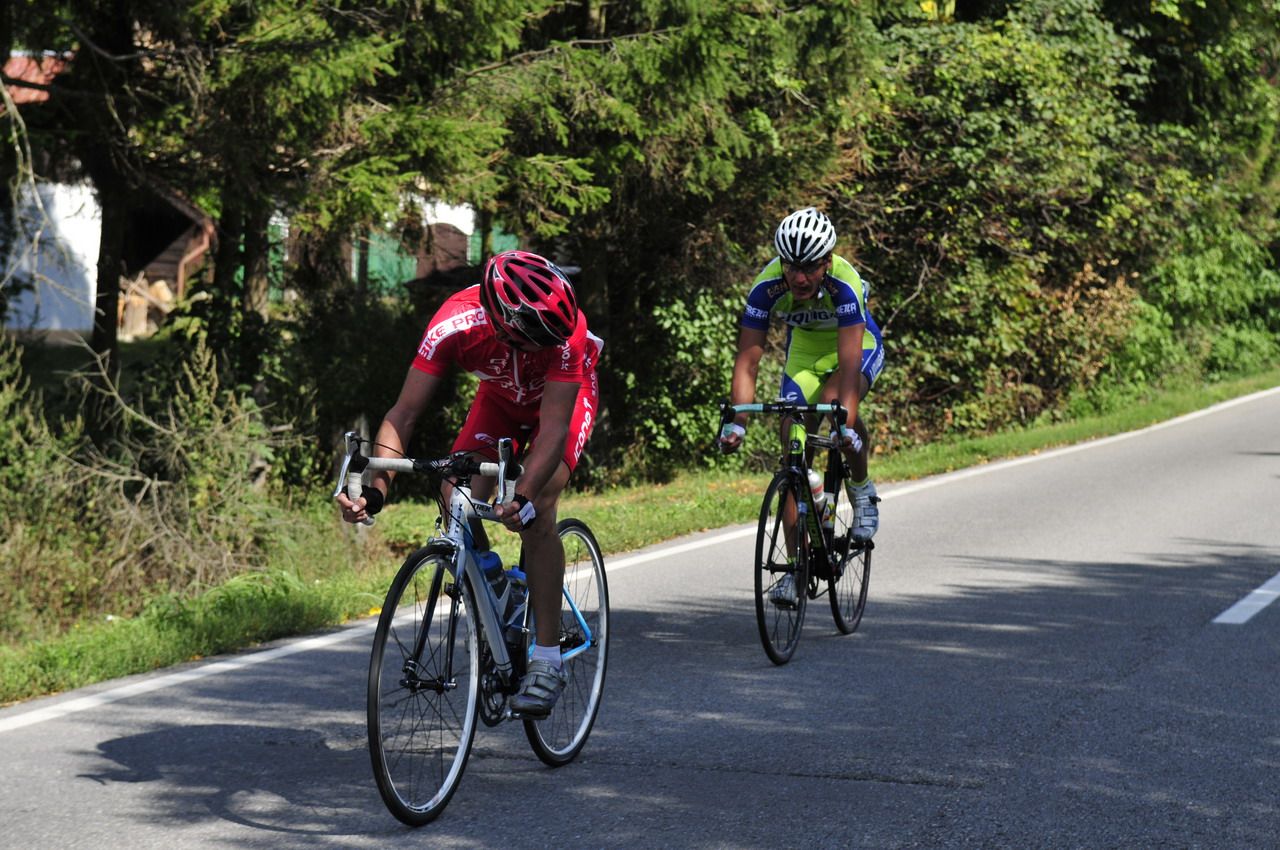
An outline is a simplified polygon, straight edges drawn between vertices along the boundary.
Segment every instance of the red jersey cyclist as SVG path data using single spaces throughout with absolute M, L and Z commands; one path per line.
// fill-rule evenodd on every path
M 866 306 L 866 286 L 851 264 L 833 252 L 838 237 L 828 216 L 810 206 L 786 215 L 775 232 L 774 243 L 778 255 L 758 274 L 749 293 L 740 322 L 741 328 L 731 387 L 732 404 L 746 404 L 754 401 L 757 375 L 771 319 L 780 319 L 787 327 L 786 361 L 778 397 L 803 403 L 838 402 L 847 409 L 850 424 L 844 428 L 845 454 L 851 468 L 849 496 L 854 509 L 853 533 L 856 539 L 869 540 L 878 529 L 878 498 L 868 473 L 868 433 L 859 414 L 859 402 L 865 397 L 884 367 L 884 351 L 880 331 Z M 723 450 L 730 453 L 741 446 L 748 415 L 742 413 L 725 426 L 719 439 Z M 785 581 L 779 584 L 779 595 L 795 594 Z M 782 436 L 785 447 L 790 431 L 790 421 L 783 423 Z
M 511 437 L 518 450 L 521 434 L 532 428 L 513 500 L 497 509 L 503 525 L 521 535 L 535 628 L 535 646 L 519 690 L 510 700 L 512 710 L 531 717 L 547 716 L 566 683 L 559 647 L 559 628 L 565 553 L 556 530 L 557 501 L 580 457 L 598 415 L 598 382 L 595 368 L 603 342 L 590 333 L 569 281 L 555 265 L 537 254 L 511 250 L 494 256 L 486 265 L 481 283 L 454 294 L 442 305 L 428 325 L 398 398 L 378 428 L 374 451 L 377 456 L 404 456 L 419 416 L 428 406 L 449 368 L 454 365 L 480 377 L 480 387 L 453 448 L 495 461 L 499 437 Z M 394 474 L 380 470 L 354 504 L 343 494 L 338 497 L 345 521 L 357 522 L 381 509 Z M 492 477 L 475 477 L 471 484 L 477 499 L 491 496 L 495 483 Z

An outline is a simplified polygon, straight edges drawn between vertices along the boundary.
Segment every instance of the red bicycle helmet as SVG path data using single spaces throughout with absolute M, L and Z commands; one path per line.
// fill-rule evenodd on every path
M 539 347 L 559 346 L 569 339 L 576 325 L 578 313 L 575 294 L 569 281 L 555 265 L 539 255 L 517 250 L 497 254 L 488 261 L 480 285 L 480 299 L 488 319 L 500 336 L 525 340 Z

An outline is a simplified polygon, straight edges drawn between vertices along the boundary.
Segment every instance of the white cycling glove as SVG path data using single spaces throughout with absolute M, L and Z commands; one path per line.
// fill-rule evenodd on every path
M 862 440 L 856 431 L 852 427 L 845 426 L 843 429 L 843 436 L 851 441 L 853 452 L 861 452 L 863 445 Z
M 720 438 L 725 439 L 731 434 L 735 434 L 742 438 L 745 434 L 745 427 L 739 424 L 732 422 L 728 422 L 722 428 Z
M 518 516 L 520 520 L 522 529 L 528 528 L 536 516 L 536 510 L 533 503 L 526 497 L 520 494 L 516 494 L 512 497 L 512 501 L 519 506 Z

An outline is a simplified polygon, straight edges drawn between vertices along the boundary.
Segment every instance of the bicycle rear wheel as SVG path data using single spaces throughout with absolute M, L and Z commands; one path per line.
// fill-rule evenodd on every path
M 793 655 L 799 640 L 807 602 L 807 539 L 798 514 L 796 492 L 788 475 L 779 472 L 769 485 L 761 510 L 756 544 L 755 599 L 759 634 L 765 651 L 770 660 L 779 665 L 787 663 Z M 775 589 L 788 575 L 794 582 L 794 603 L 783 604 L 774 599 Z M 792 525 L 789 531 L 783 513 L 790 513 Z M 788 538 L 793 541 L 789 553 Z
M 525 718 L 524 728 L 533 752 L 549 766 L 561 766 L 573 760 L 583 748 L 591 731 L 601 703 L 607 664 L 609 629 L 608 589 L 602 553 L 590 529 L 579 519 L 564 519 L 558 523 L 557 530 L 565 550 L 565 574 L 560 629 L 560 647 L 569 681 L 548 717 L 538 720 Z M 534 640 L 531 623 L 528 641 Z
M 408 825 L 419 826 L 434 820 L 443 810 L 460 783 L 476 732 L 479 682 L 479 646 L 472 591 L 466 580 L 455 581 L 447 569 L 452 563 L 451 551 L 445 547 L 429 546 L 410 555 L 393 581 L 379 617 L 369 668 L 367 700 L 368 739 L 374 775 L 383 801 L 394 816 Z
M 856 542 L 852 535 L 853 509 L 850 499 L 837 502 L 834 517 L 834 549 L 839 555 L 837 569 L 829 582 L 829 599 L 834 621 L 839 631 L 844 634 L 851 634 L 858 628 L 865 609 L 870 574 L 872 542 Z M 841 494 L 839 487 L 833 497 L 839 499 Z

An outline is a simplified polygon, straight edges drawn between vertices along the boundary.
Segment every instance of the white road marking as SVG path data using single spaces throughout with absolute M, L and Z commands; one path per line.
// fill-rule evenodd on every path
M 336 632 L 291 642 L 274 648 L 142 680 L 87 696 L 51 704 L 28 712 L 0 718 L 0 733 L 94 708 L 123 699 L 174 686 L 214 675 L 252 666 L 290 655 L 332 645 L 371 633 L 376 626 L 376 620 L 357 624 Z
M 1280 597 L 1280 572 L 1278 574 L 1237 602 L 1213 620 L 1214 623 L 1229 624 L 1243 624 L 1270 604 Z
M 155 677 L 88 696 L 57 703 L 0 719 L 0 733 L 86 710 L 133 696 L 170 687 L 197 679 L 254 665 L 289 655 L 331 645 L 367 635 L 375 629 L 376 622 L 368 621 L 330 634 L 304 639 L 261 652 L 253 653 L 191 669 Z M 1196 419 L 1280 392 L 1280 386 L 1226 401 L 1204 409 L 1137 430 L 1031 455 L 936 476 L 894 488 L 881 495 L 883 501 L 961 480 L 1107 445 Z M 606 561 L 606 569 L 610 574 L 651 561 L 753 535 L 756 529 L 753 524 L 685 543 Z M 1243 623 L 1268 604 L 1280 593 L 1279 575 L 1219 616 L 1214 622 Z M 1243 619 L 1223 619 L 1229 616 Z

